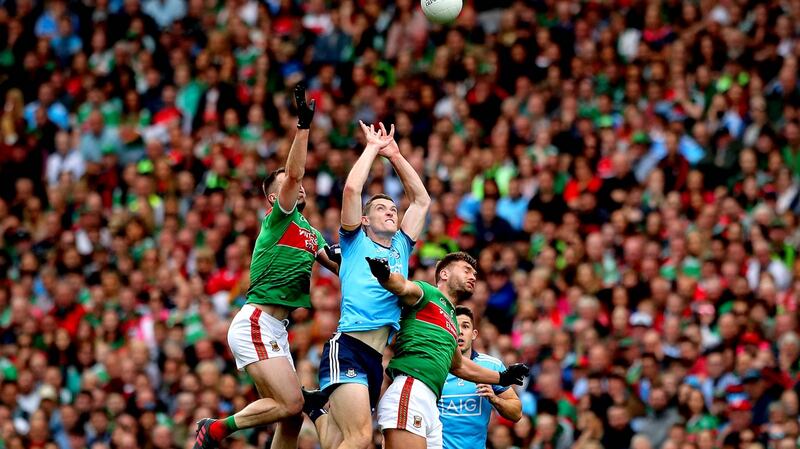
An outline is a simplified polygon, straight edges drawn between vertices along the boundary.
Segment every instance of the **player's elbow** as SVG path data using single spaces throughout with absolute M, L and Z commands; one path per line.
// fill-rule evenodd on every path
M 513 422 L 517 422 L 521 420 L 522 416 L 521 407 L 517 408 L 516 408 L 509 413 L 508 414 L 505 418 Z
M 360 195 L 363 186 L 356 185 L 358 184 L 348 177 L 343 188 L 343 195 Z
M 302 183 L 304 175 L 304 167 L 301 166 L 297 167 L 287 166 L 285 173 L 287 180 L 298 184 Z
M 416 206 L 421 208 L 425 210 L 428 210 L 430 206 L 432 201 L 430 196 L 426 191 L 424 194 L 418 195 L 414 198 L 413 202 Z

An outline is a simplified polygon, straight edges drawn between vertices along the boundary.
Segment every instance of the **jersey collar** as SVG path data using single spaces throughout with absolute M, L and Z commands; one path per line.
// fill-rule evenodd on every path
M 471 351 L 470 360 L 472 360 L 476 359 L 479 355 L 479 353 L 473 349 Z

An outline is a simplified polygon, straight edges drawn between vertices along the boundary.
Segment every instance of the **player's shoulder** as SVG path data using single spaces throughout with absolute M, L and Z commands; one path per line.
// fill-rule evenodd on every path
M 500 368 L 504 365 L 499 359 L 483 353 L 478 353 L 474 360 L 475 362 Z

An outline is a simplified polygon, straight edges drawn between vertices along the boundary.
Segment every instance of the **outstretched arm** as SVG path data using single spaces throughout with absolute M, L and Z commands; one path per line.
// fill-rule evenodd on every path
M 402 303 L 409 306 L 417 303 L 423 297 L 423 290 L 416 284 L 408 280 L 401 274 L 391 272 L 387 260 L 365 257 L 367 262 L 373 275 L 386 290 L 398 296 Z
M 289 152 L 286 163 L 286 177 L 278 193 L 278 206 L 284 211 L 291 211 L 295 206 L 298 199 L 300 186 L 304 175 L 307 152 L 310 125 L 315 111 L 315 103 L 313 99 L 310 104 L 306 104 L 305 88 L 299 84 L 293 89 L 298 112 L 298 129 Z
M 515 364 L 510 366 L 505 371 L 499 372 L 480 366 L 468 358 L 463 356 L 458 348 L 456 348 L 452 360 L 450 372 L 458 377 L 472 382 L 486 384 L 492 384 L 504 386 L 514 385 L 522 385 L 529 369 L 525 364 Z
M 392 139 L 390 143 L 381 150 L 380 154 L 389 160 L 399 177 L 402 183 L 406 194 L 409 198 L 411 204 L 405 213 L 401 225 L 401 229 L 413 240 L 417 240 L 423 229 L 427 213 L 430 206 L 431 200 L 422 180 L 419 175 L 410 164 L 402 155 L 396 142 Z
M 359 122 L 362 129 L 367 139 L 367 145 L 348 175 L 343 191 L 343 198 L 341 214 L 341 226 L 346 232 L 360 227 L 362 212 L 362 201 L 361 196 L 363 187 L 367 180 L 370 170 L 375 158 L 383 147 L 393 140 L 394 127 L 388 135 L 381 130 L 375 130 L 374 125 L 366 126 L 363 122 Z

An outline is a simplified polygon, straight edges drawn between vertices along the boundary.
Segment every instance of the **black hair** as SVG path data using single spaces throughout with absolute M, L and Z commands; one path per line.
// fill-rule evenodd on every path
M 264 180 L 262 184 L 262 190 L 265 196 L 269 197 L 269 194 L 273 192 L 275 183 L 278 175 L 286 172 L 285 168 L 280 168 L 275 170 L 267 176 Z
M 469 307 L 461 305 L 459 305 L 455 307 L 455 312 L 456 316 L 466 316 L 470 318 L 470 320 L 473 324 L 474 326 L 474 316 L 472 311 Z
M 449 253 L 436 264 L 435 273 L 435 282 L 438 283 L 440 279 L 440 273 L 451 264 L 459 261 L 463 261 L 469 264 L 472 268 L 477 270 L 477 261 L 473 257 L 468 254 L 464 252 L 457 252 L 453 253 Z

